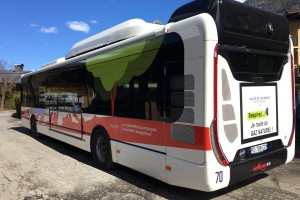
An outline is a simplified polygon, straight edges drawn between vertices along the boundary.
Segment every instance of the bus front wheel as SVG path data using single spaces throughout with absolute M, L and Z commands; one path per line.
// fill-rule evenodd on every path
M 95 163 L 97 167 L 103 170 L 107 170 L 113 167 L 113 163 L 112 158 L 110 141 L 107 135 L 100 130 L 96 130 L 92 138 L 91 149 L 92 155 Z
M 37 125 L 35 116 L 32 116 L 31 118 L 30 125 L 31 129 L 31 133 L 34 138 L 36 138 L 40 137 L 40 133 L 38 133 L 37 129 Z

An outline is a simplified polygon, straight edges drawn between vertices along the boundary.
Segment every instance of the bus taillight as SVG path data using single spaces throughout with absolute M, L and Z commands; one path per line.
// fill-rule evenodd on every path
M 210 131 L 211 141 L 214 153 L 218 161 L 221 165 L 228 166 L 228 162 L 221 148 L 219 141 L 217 127 L 218 129 L 217 118 L 217 113 L 218 113 L 217 109 L 218 97 L 218 43 L 215 47 L 214 54 L 214 98 L 214 118 L 212 122 L 210 127 Z
M 214 118 L 214 119 L 211 124 L 210 129 L 211 142 L 213 150 L 214 153 L 218 161 L 221 165 L 228 166 L 228 162 L 220 146 L 218 137 L 217 126 L 217 118 Z
M 293 56 L 294 55 L 290 54 L 291 70 L 291 80 L 292 84 L 291 82 L 292 88 L 292 101 L 293 117 L 292 130 L 289 141 L 286 147 L 290 147 L 292 144 L 295 132 L 296 117 L 295 100 L 294 95 L 295 91 L 295 87 L 294 72 L 294 63 Z

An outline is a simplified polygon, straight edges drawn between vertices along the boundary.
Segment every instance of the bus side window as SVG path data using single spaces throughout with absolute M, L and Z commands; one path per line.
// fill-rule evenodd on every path
M 163 121 L 163 112 L 160 112 L 159 109 L 163 108 L 163 92 L 164 88 L 163 79 L 163 57 L 162 50 L 160 46 L 155 49 L 151 50 L 152 53 L 146 52 L 141 52 L 138 56 L 134 56 L 137 58 L 129 63 L 128 62 L 129 68 L 128 74 L 134 74 L 138 71 L 143 71 L 143 73 L 139 75 L 132 76 L 130 80 L 126 81 L 119 85 L 117 85 L 115 101 L 115 115 L 117 116 L 130 118 L 151 120 L 158 121 Z M 153 41 L 149 40 L 148 43 L 155 42 L 164 38 L 154 38 Z M 153 58 L 152 62 L 148 64 L 147 60 L 149 57 Z M 151 57 L 154 53 L 155 57 Z
M 165 79 L 164 86 L 164 94 L 165 98 L 164 102 L 165 116 L 165 121 L 170 122 L 178 121 L 182 114 L 184 110 L 184 92 L 185 88 L 184 69 L 184 48 L 182 39 L 179 34 L 175 33 L 171 33 L 166 35 L 164 42 L 164 81 Z
M 105 90 L 99 78 L 95 78 L 90 74 L 91 78 L 92 76 L 91 80 L 93 80 L 93 83 L 91 83 L 93 87 L 94 96 L 89 105 L 89 112 L 93 113 L 94 114 L 107 115 L 111 115 L 111 98 L 109 92 L 105 91 Z

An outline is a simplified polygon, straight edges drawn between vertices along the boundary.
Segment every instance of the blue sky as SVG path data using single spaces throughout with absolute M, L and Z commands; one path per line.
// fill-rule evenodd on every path
M 68 51 L 74 43 L 91 36 L 129 19 L 136 18 L 140 18 L 148 22 L 159 20 L 164 24 L 166 24 L 173 11 L 177 8 L 193 0 L 153 0 L 149 1 L 133 0 L 58 0 L 0 0 L 0 6 L 1 10 L 0 15 L 0 25 L 1 29 L 0 36 L 0 60 L 6 61 L 9 66 L 18 63 L 23 63 L 25 66 L 24 70 L 34 70 L 39 69 L 41 65 L 50 62 L 66 55 Z

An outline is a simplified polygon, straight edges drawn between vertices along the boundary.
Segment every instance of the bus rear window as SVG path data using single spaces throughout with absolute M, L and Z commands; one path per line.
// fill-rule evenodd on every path
M 258 77 L 256 76 L 262 77 L 264 82 L 274 81 L 278 81 L 281 76 L 283 67 L 287 60 L 287 56 L 269 55 L 264 55 L 253 53 L 235 52 L 228 51 L 220 54 L 227 60 L 230 67 L 233 75 L 236 80 L 254 82 L 253 77 Z

